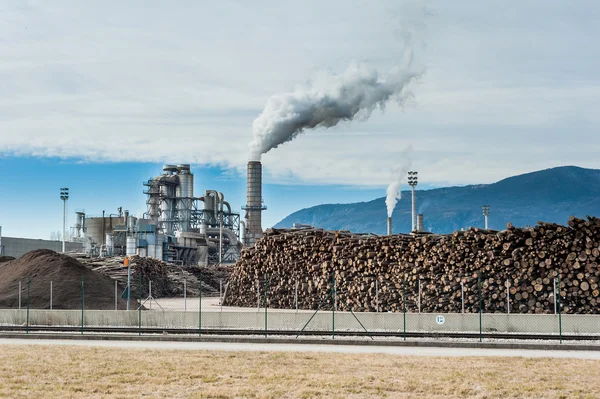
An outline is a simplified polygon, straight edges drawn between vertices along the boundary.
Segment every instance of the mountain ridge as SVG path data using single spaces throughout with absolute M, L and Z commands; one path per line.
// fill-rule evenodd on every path
M 600 169 L 588 169 L 576 166 L 560 166 L 508 177 L 491 184 L 477 184 L 436 188 L 427 190 L 416 190 L 416 201 L 417 213 L 423 213 L 426 230 L 436 233 L 447 233 L 472 226 L 483 227 L 482 205 L 490 205 L 489 228 L 501 230 L 510 222 L 517 226 L 535 225 L 538 220 L 565 224 L 571 215 L 580 217 L 600 214 Z M 363 233 L 385 234 L 387 214 L 384 196 L 370 201 L 345 204 L 325 204 L 303 209 L 291 214 L 274 226 L 276 228 L 289 228 L 295 223 L 309 224 L 317 227 L 334 230 L 347 230 Z M 411 211 L 410 190 L 405 190 L 393 213 L 394 233 L 409 232 L 411 228 Z

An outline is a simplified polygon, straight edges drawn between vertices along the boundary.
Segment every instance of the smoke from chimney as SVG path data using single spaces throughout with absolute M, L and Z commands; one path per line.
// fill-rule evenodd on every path
M 387 209 L 388 218 L 392 216 L 393 211 L 397 203 L 401 198 L 401 184 L 402 180 L 406 175 L 411 166 L 411 160 L 408 155 L 411 150 L 410 146 L 400 154 L 400 157 L 404 159 L 403 163 L 398 165 L 392 169 L 392 181 L 386 191 L 387 195 L 385 200 Z
M 429 11 L 417 2 L 409 3 L 401 10 L 400 27 L 400 36 L 404 44 L 401 65 L 394 68 L 386 77 L 364 64 L 354 62 L 343 74 L 323 74 L 313 81 L 289 93 L 276 95 L 269 98 L 263 112 L 253 121 L 253 139 L 249 146 L 251 161 L 260 161 L 262 155 L 295 138 L 308 129 L 334 127 L 341 121 L 350 121 L 356 119 L 367 120 L 376 108 L 383 109 L 388 101 L 394 99 L 402 106 L 412 96 L 407 87 L 425 71 L 413 67 L 413 32 L 421 28 Z

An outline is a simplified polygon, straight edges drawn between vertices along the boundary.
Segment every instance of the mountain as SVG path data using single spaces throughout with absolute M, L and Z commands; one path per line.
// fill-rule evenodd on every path
M 482 210 L 483 205 L 490 205 L 489 229 L 503 230 L 509 221 L 516 226 L 535 225 L 538 220 L 565 224 L 571 215 L 582 217 L 589 215 L 600 216 L 600 170 L 571 166 L 553 168 L 511 177 L 492 184 L 472 185 L 461 187 L 451 187 L 416 191 L 416 201 L 417 213 L 424 213 L 424 223 L 426 230 L 437 233 L 447 233 L 471 226 L 483 227 L 484 221 Z M 275 228 L 289 228 L 295 223 L 307 224 L 325 229 L 346 230 L 361 233 L 385 234 L 387 214 L 384 197 L 369 202 L 321 205 L 301 210 L 290 215 L 277 224 Z M 393 233 L 409 232 L 411 227 L 411 198 L 410 191 L 404 191 L 393 213 Z

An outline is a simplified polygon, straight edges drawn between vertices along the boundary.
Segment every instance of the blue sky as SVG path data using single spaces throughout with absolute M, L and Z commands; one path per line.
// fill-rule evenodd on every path
M 91 0 L 87 1 L 0 0 L 0 164 L 3 183 L 0 201 L 0 221 L 5 235 L 46 238 L 61 227 L 61 207 L 57 189 L 66 184 L 72 191 L 71 211 L 81 208 L 95 215 L 122 206 L 136 213 L 144 211 L 143 181 L 159 173 L 162 163 L 191 163 L 196 177 L 196 195 L 207 189 L 221 190 L 238 211 L 245 201 L 244 172 L 253 123 L 271 96 L 287 92 L 325 72 L 338 74 L 357 61 L 383 73 L 398 65 L 403 48 L 399 35 L 407 20 L 413 32 L 415 62 L 427 72 L 409 88 L 413 99 L 403 107 L 392 102 L 366 119 L 307 132 L 265 155 L 265 228 L 295 210 L 315 204 L 367 200 L 384 195 L 394 166 L 411 161 L 425 187 L 492 182 L 511 175 L 561 165 L 599 168 L 600 48 L 600 3 L 592 0 L 527 0 L 508 3 L 498 0 L 419 1 L 313 0 L 294 2 L 221 0 L 217 2 L 138 0 L 124 2 Z M 427 7 L 428 15 L 413 11 Z

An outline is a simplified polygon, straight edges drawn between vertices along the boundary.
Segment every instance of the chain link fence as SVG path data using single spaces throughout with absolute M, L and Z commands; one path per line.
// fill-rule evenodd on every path
M 354 335 L 374 339 L 385 336 L 395 336 L 403 339 L 426 336 L 451 336 L 475 339 L 521 337 L 525 335 L 562 340 L 566 338 L 600 338 L 600 314 L 574 314 L 578 302 L 561 283 L 559 274 L 552 282 L 551 289 L 545 295 L 546 301 L 540 303 L 541 294 L 536 295 L 538 303 L 532 303 L 526 289 L 520 289 L 515 295 L 514 285 L 528 283 L 509 280 L 491 283 L 482 272 L 474 276 L 458 276 L 451 281 L 441 282 L 415 278 L 393 282 L 387 275 L 366 275 L 348 281 L 338 274 L 324 275 L 319 282 L 308 287 L 306 282 L 297 278 L 274 274 L 257 275 L 252 290 L 245 294 L 256 304 L 251 307 L 222 306 L 227 293 L 227 285 L 222 283 L 219 297 L 204 297 L 202 275 L 194 288 L 183 282 L 182 296 L 175 298 L 154 298 L 151 280 L 131 279 L 126 287 L 115 283 L 113 292 L 100 291 L 92 284 L 86 284 L 85 276 L 78 280 L 50 280 L 33 276 L 14 282 L 14 291 L 0 295 L 0 329 L 30 331 L 52 328 L 84 333 L 88 331 L 125 332 L 142 334 L 161 333 L 165 331 L 202 335 L 207 333 L 305 336 L 318 334 L 332 337 Z M 534 308 L 536 314 L 525 314 L 522 310 Z M 187 296 L 190 289 L 199 295 Z

